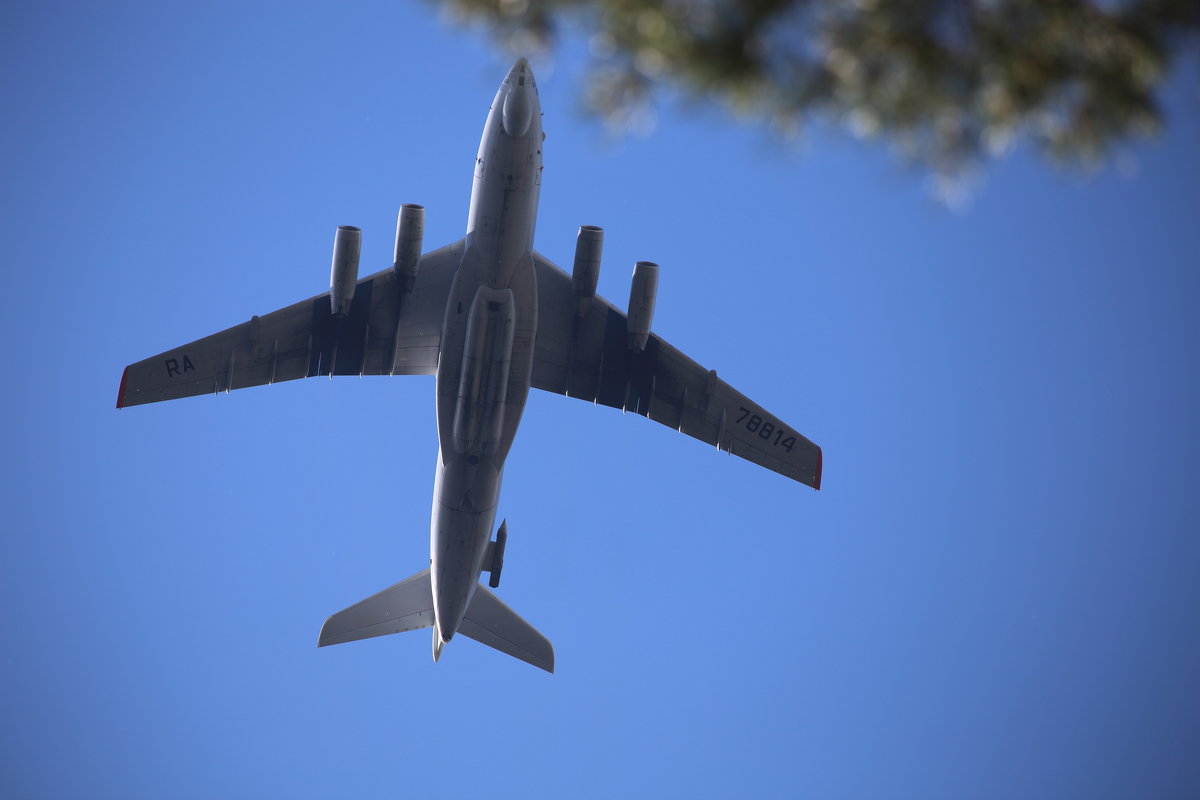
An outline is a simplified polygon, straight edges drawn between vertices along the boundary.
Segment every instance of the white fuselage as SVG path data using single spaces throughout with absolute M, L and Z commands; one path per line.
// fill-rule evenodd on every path
M 463 256 L 448 298 L 436 382 L 439 447 L 431 523 L 431 572 L 436 630 L 435 651 L 457 631 L 477 587 L 495 520 L 504 463 L 524 409 L 530 385 L 537 320 L 537 290 L 532 253 L 542 165 L 541 113 L 536 87 L 527 63 L 522 58 L 512 69 L 497 93 L 486 122 L 478 154 Z

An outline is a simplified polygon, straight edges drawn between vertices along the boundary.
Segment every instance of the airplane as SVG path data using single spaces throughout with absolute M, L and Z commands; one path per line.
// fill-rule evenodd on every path
M 549 640 L 497 598 L 507 536 L 506 520 L 491 539 L 505 463 L 531 387 L 636 413 L 819 490 L 822 476 L 821 448 L 651 332 L 660 267 L 653 262 L 637 261 L 625 314 L 596 293 L 603 241 L 603 229 L 585 224 L 578 231 L 572 271 L 569 275 L 532 247 L 543 166 L 542 112 L 535 78 L 524 57 L 509 70 L 490 107 L 477 155 L 465 237 L 422 255 L 424 208 L 406 203 L 399 212 L 392 266 L 358 280 L 361 229 L 341 225 L 335 232 L 329 291 L 125 367 L 120 380 L 117 408 L 324 375 L 435 375 L 438 446 L 428 568 L 329 617 L 321 628 L 318 647 L 432 626 L 434 662 L 456 632 L 552 673 L 555 653 Z

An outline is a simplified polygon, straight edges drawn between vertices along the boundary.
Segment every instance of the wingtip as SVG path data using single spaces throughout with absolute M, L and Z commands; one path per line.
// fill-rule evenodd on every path
M 125 400 L 126 386 L 128 370 L 128 365 L 123 371 L 119 387 L 118 395 L 115 408 L 120 409 L 125 406 Z
M 818 446 L 813 488 L 819 491 L 821 488 L 823 461 L 822 449 Z
M 536 665 L 550 674 L 554 674 L 555 670 L 555 654 L 553 645 L 549 639 L 545 639 L 548 651 L 548 655 L 543 659 L 543 663 Z
M 326 628 L 333 617 L 331 614 L 323 623 L 319 633 L 317 647 L 319 648 L 324 647 L 332 643 L 326 635 Z

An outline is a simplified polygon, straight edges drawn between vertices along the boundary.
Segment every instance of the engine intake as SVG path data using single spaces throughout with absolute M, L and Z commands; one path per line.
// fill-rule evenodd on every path
M 423 237 L 424 207 L 416 204 L 403 204 L 398 215 L 393 267 L 401 292 L 406 293 L 411 291 L 414 285 L 420 261 Z
M 339 226 L 336 230 L 330 278 L 330 290 L 331 312 L 334 316 L 345 317 L 350 311 L 356 286 L 361 248 L 361 229 L 353 226 Z
M 584 317 L 596 290 L 603 245 L 603 229 L 597 226 L 585 225 L 579 228 L 572 277 L 572 289 L 578 300 L 577 316 Z
M 644 350 L 648 339 L 654 312 L 659 272 L 659 267 L 656 263 L 645 261 L 637 261 L 633 273 L 628 310 L 628 347 L 637 354 Z

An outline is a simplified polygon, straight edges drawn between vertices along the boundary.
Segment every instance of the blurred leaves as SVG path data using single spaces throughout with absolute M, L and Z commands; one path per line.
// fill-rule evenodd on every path
M 1200 25 L 1198 0 L 1138 0 L 1098 2 L 1075 0 L 567 0 L 439 0 L 453 21 L 485 25 L 511 51 L 527 54 L 554 50 L 567 28 L 590 35 L 591 64 L 585 102 L 616 128 L 639 129 L 652 119 L 655 90 L 666 86 L 687 96 L 722 104 L 737 115 L 761 119 L 786 134 L 797 133 L 813 116 L 833 120 L 861 137 L 886 137 L 903 155 L 951 177 L 1026 137 L 1055 160 L 1083 164 L 1103 162 L 1121 142 L 1155 133 L 1163 123 L 1156 92 L 1177 53 L 1196 44 Z

